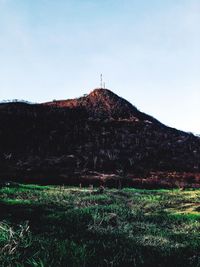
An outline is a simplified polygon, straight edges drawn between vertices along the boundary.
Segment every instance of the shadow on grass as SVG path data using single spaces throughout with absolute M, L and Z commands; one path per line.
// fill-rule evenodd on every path
M 152 266 L 157 267 L 169 267 L 174 266 L 179 267 L 195 267 L 200 266 L 199 244 L 192 244 L 183 245 L 188 236 L 184 233 L 178 233 L 180 227 L 185 223 L 190 222 L 191 218 L 186 218 L 182 216 L 170 215 L 164 211 L 157 214 L 145 215 L 141 208 L 139 213 L 125 205 L 125 201 L 129 196 L 129 194 L 121 192 L 117 198 L 117 205 L 106 205 L 95 206 L 93 202 L 91 207 L 76 207 L 76 203 L 70 206 L 53 203 L 42 203 L 35 201 L 20 199 L 19 200 L 6 198 L 0 201 L 0 220 L 4 220 L 8 221 L 12 224 L 20 224 L 25 221 L 29 221 L 31 231 L 33 240 L 29 248 L 18 252 L 18 261 L 24 264 L 23 266 L 56 266 L 61 267 L 65 266 L 74 267 L 113 266 L 128 267 L 148 267 Z M 39 261 L 41 259 L 43 265 L 33 265 L 34 261 Z M 174 233 L 172 229 L 167 230 L 170 225 L 177 229 Z M 115 197 L 112 202 L 116 201 L 115 194 L 110 195 Z M 194 242 L 198 238 L 194 236 Z M 13 266 L 17 266 L 13 260 Z M 169 237 L 169 232 L 173 233 Z M 101 200 L 99 197 L 95 199 Z M 30 264 L 26 264 L 29 260 Z

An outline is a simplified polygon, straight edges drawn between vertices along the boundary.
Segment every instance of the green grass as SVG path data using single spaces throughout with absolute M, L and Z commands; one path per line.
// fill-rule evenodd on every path
M 0 189 L 0 267 L 23 267 L 27 266 L 48 267 L 61 267 L 70 266 L 74 267 L 119 266 L 142 267 L 146 266 L 179 267 L 200 267 L 200 190 L 188 190 L 184 191 L 176 190 L 139 190 L 127 188 L 121 190 L 107 189 L 101 194 L 98 189 L 84 189 L 69 187 L 26 185 L 11 188 L 5 187 Z

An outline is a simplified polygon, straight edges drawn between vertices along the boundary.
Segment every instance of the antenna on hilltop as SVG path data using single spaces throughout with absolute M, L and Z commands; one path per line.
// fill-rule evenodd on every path
M 104 75 L 100 74 L 100 87 L 101 89 L 105 89 L 105 82 L 103 82 L 103 76 Z
M 103 88 L 103 75 L 101 73 L 100 78 L 100 88 Z

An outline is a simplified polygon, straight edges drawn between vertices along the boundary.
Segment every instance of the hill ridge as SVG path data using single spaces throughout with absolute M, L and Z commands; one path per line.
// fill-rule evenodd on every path
M 95 88 L 88 94 L 78 98 L 72 99 L 60 100 L 56 100 L 52 102 L 43 103 L 44 105 L 60 107 L 67 107 L 71 108 L 80 107 L 85 108 L 91 117 L 95 119 L 108 119 L 121 120 L 140 121 L 138 120 L 147 121 L 153 123 L 157 123 L 162 124 L 160 122 L 151 116 L 144 113 L 140 111 L 132 104 L 123 98 L 119 96 L 110 90 L 101 88 Z

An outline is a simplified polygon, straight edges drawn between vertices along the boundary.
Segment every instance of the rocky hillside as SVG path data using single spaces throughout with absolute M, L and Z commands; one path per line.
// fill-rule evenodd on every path
M 124 99 L 118 96 L 111 91 L 107 89 L 95 89 L 88 95 L 75 99 L 55 101 L 51 102 L 45 103 L 45 105 L 57 107 L 80 108 L 84 108 L 87 112 L 91 120 L 97 119 L 102 120 L 116 120 L 120 121 L 124 120 L 133 121 L 147 121 L 151 122 L 158 123 L 154 118 L 148 115 L 141 112 L 134 106 Z
M 80 98 L 72 100 L 55 101 L 42 104 L 8 103 L 0 104 L 0 162 L 1 166 L 0 177 L 11 177 L 20 176 L 29 177 L 33 175 L 40 177 L 62 177 L 73 176 L 93 172 L 112 174 L 117 174 L 122 176 L 137 175 L 143 175 L 147 173 L 164 171 L 171 172 L 185 172 L 196 173 L 200 172 L 200 139 L 195 136 L 166 126 L 150 116 L 143 113 L 128 102 L 110 91 L 105 89 L 96 89 L 90 94 Z

